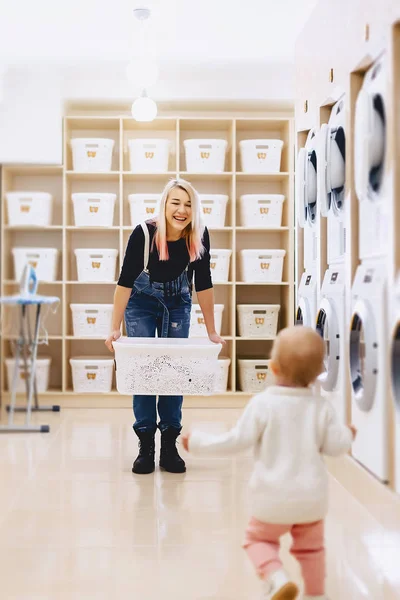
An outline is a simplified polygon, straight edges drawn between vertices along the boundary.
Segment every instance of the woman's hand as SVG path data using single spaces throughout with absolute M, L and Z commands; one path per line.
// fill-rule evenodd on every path
M 120 330 L 114 330 L 110 335 L 105 341 L 105 344 L 108 349 L 110 352 L 114 352 L 113 345 L 112 347 L 112 342 L 117 340 L 121 337 L 121 333 Z
M 223 346 L 226 344 L 226 340 L 225 340 L 215 332 L 213 332 L 208 335 L 210 341 L 216 344 L 222 344 Z

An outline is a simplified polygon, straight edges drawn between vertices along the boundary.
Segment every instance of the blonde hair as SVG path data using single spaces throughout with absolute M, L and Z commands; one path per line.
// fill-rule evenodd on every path
M 188 194 L 191 204 L 192 217 L 191 222 L 183 231 L 182 237 L 186 238 L 186 243 L 191 263 L 201 257 L 204 251 L 202 240 L 204 232 L 204 225 L 202 217 L 200 202 L 197 192 L 189 182 L 182 179 L 173 179 L 167 183 L 164 189 L 160 200 L 158 216 L 156 223 L 155 243 L 158 251 L 160 260 L 165 261 L 169 259 L 167 240 L 166 205 L 170 192 L 176 188 L 184 190 Z
M 323 372 L 324 368 L 325 345 L 323 340 L 319 334 L 311 328 L 302 326 L 289 327 L 280 331 L 273 345 L 271 356 L 272 361 L 276 366 L 278 370 L 278 375 L 286 381 L 290 385 L 306 387 L 315 381 L 318 376 Z

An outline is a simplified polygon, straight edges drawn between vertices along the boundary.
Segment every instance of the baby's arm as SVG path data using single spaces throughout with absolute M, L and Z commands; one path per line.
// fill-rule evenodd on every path
M 347 453 L 350 449 L 356 434 L 356 430 L 341 423 L 338 418 L 335 409 L 327 400 L 325 406 L 323 440 L 321 452 L 326 455 L 336 457 Z
M 202 455 L 224 455 L 233 454 L 255 445 L 266 423 L 266 418 L 261 420 L 259 416 L 259 396 L 257 396 L 250 401 L 243 414 L 233 429 L 226 433 L 218 435 L 205 433 L 198 431 L 183 436 L 183 444 L 185 449 L 195 454 Z M 265 403 L 264 410 L 266 410 Z

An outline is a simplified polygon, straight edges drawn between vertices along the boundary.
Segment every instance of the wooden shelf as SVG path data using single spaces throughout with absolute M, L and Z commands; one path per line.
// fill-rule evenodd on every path
M 227 181 L 232 179 L 233 174 L 232 172 L 214 173 L 207 173 L 185 172 L 180 172 L 179 175 L 181 178 L 189 180 L 193 178 L 197 179 L 201 179 L 205 181 Z
M 282 181 L 288 179 L 290 174 L 287 172 L 274 173 L 270 174 L 250 173 L 238 172 L 237 171 L 236 176 L 237 181 L 242 182 L 247 182 L 252 181 L 250 182 L 265 183 L 271 182 Z
M 273 227 L 269 228 L 259 227 L 248 227 L 236 226 L 236 231 L 241 233 L 246 232 L 262 233 L 283 232 L 289 231 L 289 227 Z
M 59 296 L 62 302 L 55 316 L 49 313 L 46 328 L 58 334 L 49 336 L 49 354 L 52 358 L 51 387 L 46 396 L 73 396 L 77 406 L 81 397 L 88 396 L 88 404 L 95 406 L 99 397 L 120 397 L 116 389 L 104 394 L 78 394 L 71 389 L 71 371 L 69 360 L 72 355 L 82 354 L 89 357 L 105 353 L 103 337 L 86 337 L 70 335 L 73 330 L 69 303 L 110 303 L 117 282 L 84 282 L 73 279 L 77 274 L 73 250 L 80 245 L 98 248 L 115 247 L 119 254 L 115 275 L 118 275 L 129 233 L 133 230 L 127 197 L 131 193 L 159 193 L 170 179 L 180 177 L 190 180 L 200 194 L 225 194 L 229 196 L 226 218 L 227 226 L 210 228 L 213 248 L 231 248 L 230 281 L 213 282 L 216 303 L 225 305 L 221 330 L 232 334 L 223 336 L 227 343 L 222 353 L 231 359 L 228 391 L 214 396 L 224 397 L 229 405 L 229 397 L 250 398 L 253 394 L 236 390 L 237 359 L 241 349 L 252 350 L 252 344 L 272 342 L 273 338 L 236 336 L 236 305 L 243 302 L 262 303 L 268 295 L 270 301 L 281 305 L 281 327 L 293 323 L 294 307 L 294 223 L 294 185 L 292 119 L 268 114 L 264 118 L 243 110 L 238 118 L 213 113 L 205 106 L 202 110 L 197 103 L 198 116 L 188 106 L 187 116 L 173 116 L 157 117 L 152 123 L 138 123 L 129 116 L 118 116 L 117 107 L 112 114 L 101 114 L 98 107 L 95 115 L 67 116 L 64 122 L 64 149 L 65 164 L 61 166 L 4 165 L 1 176 L 3 194 L 18 189 L 20 176 L 24 178 L 22 189 L 49 190 L 55 198 L 54 224 L 48 227 L 10 227 L 8 223 L 3 197 L 0 229 L 2 273 L 12 274 L 10 248 L 15 239 L 28 242 L 41 239 L 54 242 L 62 251 L 59 267 L 60 279 L 54 282 L 39 282 L 39 290 Z M 286 250 L 283 283 L 262 283 L 237 281 L 238 250 L 246 248 L 269 246 L 269 241 Z M 243 139 L 260 138 L 267 133 L 283 139 L 282 172 L 270 174 L 241 173 L 239 142 Z M 283 222 L 287 226 L 268 228 L 239 226 L 238 199 L 243 193 L 284 193 Z M 79 227 L 74 224 L 71 194 L 88 191 L 117 193 L 113 225 L 109 227 Z M 115 141 L 112 172 L 81 172 L 70 169 L 73 165 L 70 142 L 73 137 L 111 137 Z M 229 143 L 225 165 L 228 170 L 221 173 L 186 172 L 184 140 L 196 137 L 203 138 L 207 136 L 226 139 Z M 132 173 L 129 169 L 128 141 L 137 137 L 170 139 L 172 150 L 167 173 Z M 1 281 L 1 294 L 14 293 L 21 283 L 12 279 Z M 8 351 L 7 344 L 15 337 L 4 334 L 0 342 L 1 352 Z M 4 359 L 0 364 L 0 378 L 5 382 Z
M 288 282 L 274 283 L 275 282 L 270 283 L 258 282 L 246 282 L 238 281 L 237 280 L 236 285 L 243 286 L 288 286 L 289 284 Z
M 10 231 L 27 231 L 31 232 L 48 231 L 62 231 L 64 226 L 60 225 L 40 226 L 24 225 L 5 225 L 3 230 Z
M 67 178 L 71 180 L 80 181 L 94 181 L 99 180 L 103 181 L 112 180 L 119 180 L 120 171 L 100 172 L 81 172 L 72 170 L 68 170 L 66 173 Z

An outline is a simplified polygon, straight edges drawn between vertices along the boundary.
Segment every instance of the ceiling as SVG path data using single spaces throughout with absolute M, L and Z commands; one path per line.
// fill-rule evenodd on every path
M 75 64 L 85 62 L 125 61 L 134 53 L 137 42 L 138 24 L 133 15 L 133 9 L 139 6 L 149 6 L 152 10 L 148 39 L 151 52 L 159 57 L 159 61 L 173 65 L 186 64 L 200 64 L 210 66 L 219 64 L 280 63 L 293 62 L 295 40 L 319 0 L 147 0 L 71 0 L 60 2 L 53 0 L 14 0 L 0 3 L 0 21 L 2 25 L 2 34 L 0 38 L 0 64 L 13 64 L 34 62 Z

